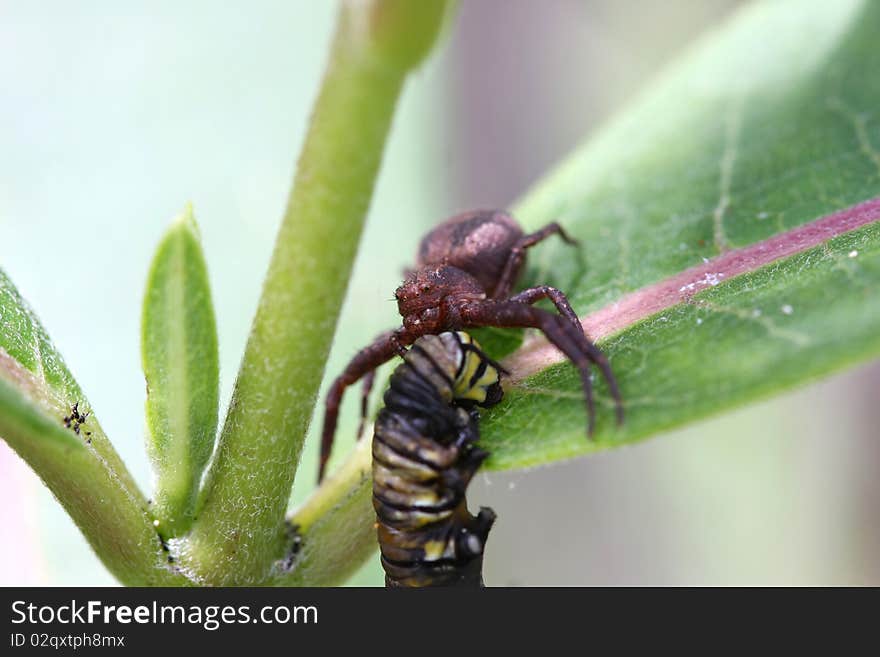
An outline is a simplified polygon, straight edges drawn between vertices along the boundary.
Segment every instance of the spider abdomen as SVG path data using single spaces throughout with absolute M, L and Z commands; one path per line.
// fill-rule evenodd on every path
M 417 267 L 446 264 L 465 271 L 475 278 L 485 291 L 492 291 L 501 277 L 510 254 L 511 249 L 523 235 L 523 231 L 510 215 L 500 210 L 478 210 L 457 215 L 443 222 L 425 236 L 420 245 L 417 261 Z

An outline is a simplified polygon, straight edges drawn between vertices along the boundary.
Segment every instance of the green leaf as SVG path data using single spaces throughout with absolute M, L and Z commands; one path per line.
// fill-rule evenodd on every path
M 506 362 L 516 375 L 503 403 L 483 421 L 483 445 L 493 453 L 488 467 L 504 468 L 528 466 L 628 443 L 771 394 L 880 354 L 880 202 L 880 139 L 880 41 L 876 37 L 880 4 L 871 2 L 784 2 L 750 5 L 665 74 L 630 110 L 601 131 L 516 206 L 515 213 L 530 228 L 555 219 L 583 243 L 581 261 L 556 242 L 535 248 L 529 280 L 554 284 L 567 292 L 589 331 L 608 354 L 626 402 L 627 423 L 616 430 L 605 385 L 599 380 L 600 420 L 595 443 L 586 441 L 582 393 L 573 369 L 550 350 L 527 344 Z
M 0 377 L 24 392 L 26 396 L 42 407 L 47 414 L 60 418 L 70 414 L 71 406 L 77 402 L 84 402 L 84 411 L 87 407 L 82 392 L 49 339 L 45 331 L 32 311 L 21 297 L 18 291 L 4 272 L 0 271 Z M 82 442 L 75 438 L 71 442 Z
M 74 404 L 81 413 L 88 415 L 78 434 L 74 431 L 78 422 L 67 422 L 71 425 L 64 433 L 54 432 L 33 437 L 37 440 L 57 442 L 63 438 L 70 444 L 84 444 L 89 439 L 89 446 L 115 470 L 126 478 L 125 486 L 136 489 L 122 462 L 103 432 L 88 401 L 34 313 L 22 298 L 14 285 L 4 272 L 0 271 L 0 378 L 8 383 L 36 409 L 60 427 L 64 427 L 64 418 L 71 416 Z
M 515 374 L 502 404 L 482 414 L 482 446 L 492 452 L 488 467 L 511 468 L 545 463 L 632 442 L 782 390 L 880 354 L 880 88 L 879 2 L 852 0 L 835 2 L 789 0 L 750 4 L 719 30 L 707 35 L 621 115 L 602 129 L 514 207 L 514 214 L 531 230 L 555 220 L 582 243 L 580 254 L 554 239 L 531 250 L 526 285 L 545 283 L 562 289 L 609 357 L 626 402 L 626 425 L 617 430 L 605 383 L 596 376 L 599 422 L 595 442 L 587 442 L 583 393 L 574 369 L 535 335 L 503 363 Z M 357 464 L 363 455 L 356 449 L 329 487 L 320 535 L 346 536 L 355 504 L 367 518 L 373 514 Z M 479 339 L 492 355 L 508 353 L 513 339 L 482 330 Z M 376 538 L 359 530 L 360 543 L 347 549 L 363 557 Z M 313 572 L 322 572 L 321 557 L 306 553 L 302 564 Z M 309 522 L 314 511 L 308 503 L 300 512 Z
M 0 435 L 37 473 L 70 515 L 109 570 L 124 583 L 133 585 L 184 584 L 188 581 L 170 568 L 146 507 L 147 503 L 104 433 L 88 402 L 39 322 L 6 275 L 0 270 Z M 71 420 L 74 404 L 79 418 Z
M 147 387 L 146 415 L 148 428 L 147 447 L 155 472 L 155 484 L 153 514 L 158 521 L 158 530 L 166 538 L 179 535 L 188 529 L 192 521 L 201 476 L 213 450 L 218 418 L 219 370 L 216 327 L 207 271 L 196 224 L 189 206 L 172 225 L 161 242 L 152 262 L 145 295 L 142 319 L 142 358 Z

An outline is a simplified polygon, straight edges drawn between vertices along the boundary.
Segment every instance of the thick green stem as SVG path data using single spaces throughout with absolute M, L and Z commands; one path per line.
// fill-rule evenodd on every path
M 372 486 L 371 471 L 371 441 L 364 439 L 350 454 L 342 466 L 334 472 L 303 506 L 290 515 L 289 522 L 296 528 L 301 540 L 301 551 L 291 572 L 279 576 L 272 584 L 286 586 L 330 586 L 343 584 L 376 550 L 375 516 L 371 503 Z
M 198 517 L 181 555 L 188 567 L 203 582 L 213 584 L 257 584 L 267 582 L 273 562 L 284 550 L 283 520 L 299 458 L 380 163 L 393 112 L 407 73 L 420 62 L 437 38 L 447 7 L 447 1 L 378 0 L 343 3 L 327 70 L 313 116 L 228 413 L 206 484 Z
M 147 512 L 147 503 L 125 469 L 103 457 L 94 446 L 103 442 L 111 449 L 98 425 L 93 422 L 85 424 L 79 436 L 62 426 L 60 420 L 47 415 L 7 380 L 0 378 L 0 434 L 43 480 L 77 525 L 107 568 L 124 584 L 139 586 L 157 585 L 172 586 L 188 585 L 187 579 L 172 569 Z M 88 442 L 84 434 L 87 429 L 91 435 Z

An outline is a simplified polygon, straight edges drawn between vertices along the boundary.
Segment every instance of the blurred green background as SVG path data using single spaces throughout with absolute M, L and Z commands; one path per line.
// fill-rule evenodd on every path
M 144 489 L 152 483 L 144 451 L 144 387 L 139 354 L 140 304 L 150 257 L 169 220 L 191 199 L 201 227 L 218 318 L 223 404 L 229 396 L 320 77 L 335 17 L 335 2 L 265 0 L 229 7 L 207 2 L 116 3 L 98 0 L 77 4 L 57 2 L 0 3 L 0 263 L 33 306 L 86 392 L 106 431 Z M 484 576 L 489 585 L 646 584 L 880 584 L 880 527 L 875 519 L 880 496 L 877 403 L 880 369 L 876 363 L 762 404 L 628 448 L 531 471 L 481 474 L 469 493 L 470 506 L 491 505 L 500 516 L 488 546 Z M 333 375 L 360 346 L 397 320 L 391 293 L 426 227 L 466 207 L 507 207 L 541 174 L 636 93 L 650 76 L 737 7 L 736 1 L 464 0 L 446 41 L 408 86 L 400 103 L 328 371 Z M 60 507 L 19 459 L 0 442 L 0 521 L 8 533 L 0 545 L 0 585 L 104 585 L 114 583 Z M 313 430 L 294 491 L 295 505 L 314 485 L 316 454 Z M 340 456 L 355 430 L 355 394 L 350 396 L 340 432 Z M 382 571 L 374 558 L 351 583 L 379 586 Z

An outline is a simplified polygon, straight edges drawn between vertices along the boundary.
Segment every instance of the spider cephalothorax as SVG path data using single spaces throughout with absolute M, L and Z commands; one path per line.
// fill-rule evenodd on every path
M 558 224 L 552 223 L 527 236 L 509 214 L 495 210 L 480 210 L 452 217 L 427 234 L 421 243 L 415 270 L 410 270 L 395 295 L 403 322 L 401 328 L 381 334 L 372 344 L 357 353 L 342 373 L 332 384 L 326 400 L 319 472 L 321 480 L 331 449 L 342 395 L 347 387 L 364 377 L 362 417 L 366 415 L 366 401 L 376 368 L 400 353 L 421 336 L 475 327 L 512 327 L 540 329 L 551 343 L 563 352 L 579 370 L 588 411 L 588 433 L 592 434 L 595 420 L 590 377 L 591 362 L 600 368 L 616 401 L 618 422 L 622 421 L 622 405 L 616 382 L 604 354 L 586 337 L 576 314 L 561 290 L 547 286 L 535 286 L 511 296 L 510 292 L 525 264 L 525 250 L 555 233 L 568 243 L 574 244 Z M 531 305 L 544 298 L 550 299 L 560 314 L 555 314 Z

